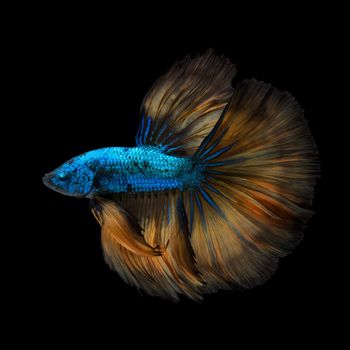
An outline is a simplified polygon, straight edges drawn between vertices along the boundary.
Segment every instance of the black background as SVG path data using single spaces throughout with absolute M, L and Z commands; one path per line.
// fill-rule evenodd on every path
M 121 22 L 122 12 L 116 18 L 75 15 L 71 18 L 49 16 L 31 21 L 21 30 L 16 59 L 19 87 L 24 97 L 19 103 L 25 113 L 20 120 L 14 117 L 14 122 L 19 124 L 24 148 L 26 173 L 26 228 L 21 245 L 29 257 L 20 259 L 15 278 L 19 284 L 26 324 L 33 322 L 40 329 L 58 339 L 67 326 L 73 334 L 81 324 L 108 323 L 122 337 L 124 331 L 133 330 L 136 338 L 139 331 L 150 328 L 146 342 L 157 344 L 158 332 L 181 338 L 183 334 L 199 334 L 194 328 L 200 326 L 201 339 L 218 341 L 224 336 L 237 335 L 242 329 L 247 332 L 247 343 L 257 334 L 252 329 L 267 329 L 262 339 L 272 340 L 277 329 L 290 342 L 299 334 L 311 334 L 315 336 L 331 321 L 326 314 L 333 309 L 335 300 L 329 293 L 334 276 L 332 268 L 325 256 L 332 225 L 328 212 L 330 191 L 328 170 L 330 157 L 327 100 L 325 82 L 333 72 L 329 67 L 335 44 L 330 35 L 326 11 L 322 15 L 298 9 L 287 19 L 284 10 L 270 18 L 259 14 L 252 18 L 248 12 L 212 22 L 204 18 L 190 28 L 186 27 L 194 17 L 185 16 L 169 22 L 165 19 L 151 22 L 145 17 L 139 18 L 131 14 L 128 21 Z M 233 84 L 245 78 L 254 78 L 268 82 L 293 94 L 303 108 L 320 153 L 322 176 L 318 181 L 314 201 L 315 214 L 305 232 L 304 240 L 291 255 L 281 260 L 279 269 L 269 282 L 252 290 L 241 292 L 222 292 L 207 296 L 201 305 L 184 299 L 177 304 L 142 295 L 127 285 L 104 263 L 100 243 L 100 231 L 88 208 L 88 201 L 65 197 L 51 191 L 42 185 L 42 176 L 73 156 L 92 149 L 109 146 L 133 146 L 138 123 L 138 113 L 144 95 L 156 79 L 170 67 L 172 63 L 188 54 L 202 53 L 210 47 L 228 57 L 236 64 L 238 72 Z

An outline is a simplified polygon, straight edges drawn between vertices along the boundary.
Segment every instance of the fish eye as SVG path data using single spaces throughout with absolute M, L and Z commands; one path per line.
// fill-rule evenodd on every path
M 64 179 L 65 178 L 65 174 L 61 173 L 59 173 L 58 176 L 60 179 Z

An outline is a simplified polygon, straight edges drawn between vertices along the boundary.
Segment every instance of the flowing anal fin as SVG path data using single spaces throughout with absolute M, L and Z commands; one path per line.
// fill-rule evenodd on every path
M 201 289 L 204 283 L 197 269 L 193 250 L 191 246 L 186 215 L 180 192 L 175 192 L 169 193 L 157 193 L 139 194 L 127 193 L 118 195 L 111 201 L 103 201 L 101 210 L 95 204 L 93 212 L 98 222 L 102 222 L 102 244 L 106 262 L 128 283 L 149 294 L 177 301 L 179 294 L 184 294 L 193 299 L 201 299 Z M 132 249 L 130 249 L 130 237 L 125 244 L 125 235 L 132 232 L 136 232 L 138 236 L 132 235 Z M 142 254 L 140 254 L 139 241 L 139 235 L 142 235 Z M 136 244 L 138 251 L 134 250 Z M 121 223 L 116 223 L 121 218 Z M 147 254 L 143 254 L 145 248 Z M 156 254 L 154 256 L 152 248 Z
M 195 264 L 195 255 L 191 243 L 190 238 L 190 234 L 187 215 L 184 206 L 183 199 L 183 195 L 181 194 L 178 199 L 177 206 L 177 212 L 179 223 L 181 230 L 176 230 L 176 235 L 172 239 L 172 243 L 171 248 L 173 257 L 180 271 L 186 275 L 185 277 L 190 279 L 194 279 L 194 282 L 198 282 L 200 274 Z
M 173 154 L 192 155 L 196 150 L 204 138 L 211 130 L 220 116 L 223 109 L 232 94 L 231 82 L 236 72 L 235 67 L 227 58 L 215 56 L 213 50 L 208 50 L 204 55 L 193 58 L 187 57 L 182 61 L 175 63 L 167 73 L 159 78 L 144 98 L 141 110 L 141 118 L 136 139 L 137 146 L 146 145 L 162 146 L 165 152 Z
M 98 202 L 94 201 L 91 201 L 91 206 L 93 214 L 101 226 L 102 231 L 102 235 L 110 237 L 110 242 L 114 242 L 122 246 L 136 254 L 149 257 L 160 256 L 162 253 L 160 248 L 150 246 L 144 239 L 141 228 L 135 219 L 126 211 L 122 208 L 117 206 L 114 202 L 106 200 L 99 200 Z M 107 245 L 104 249 L 109 249 Z

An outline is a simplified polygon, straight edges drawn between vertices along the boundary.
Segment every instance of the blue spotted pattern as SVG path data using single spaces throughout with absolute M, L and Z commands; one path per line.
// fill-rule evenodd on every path
M 198 186 L 203 179 L 203 175 L 200 165 L 192 157 L 177 157 L 164 153 L 164 148 L 160 146 L 141 146 L 132 148 L 122 147 L 114 147 L 95 150 L 80 155 L 68 161 L 51 173 L 46 175 L 44 179 L 45 184 L 51 188 L 66 195 L 91 197 L 95 194 L 107 194 L 131 192 L 133 193 L 163 191 L 176 189 L 183 190 L 190 189 Z M 147 120 L 144 126 L 147 132 Z

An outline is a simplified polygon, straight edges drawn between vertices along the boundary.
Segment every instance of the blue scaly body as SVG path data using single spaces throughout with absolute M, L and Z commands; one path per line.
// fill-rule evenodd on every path
M 162 191 L 177 189 L 184 190 L 198 186 L 203 177 L 200 167 L 192 157 L 177 157 L 164 153 L 162 147 L 156 146 L 142 146 L 138 147 L 113 147 L 94 150 L 75 157 L 44 177 L 45 184 L 63 194 L 77 196 L 92 196 L 96 194 L 107 194 L 133 192 L 131 193 Z

